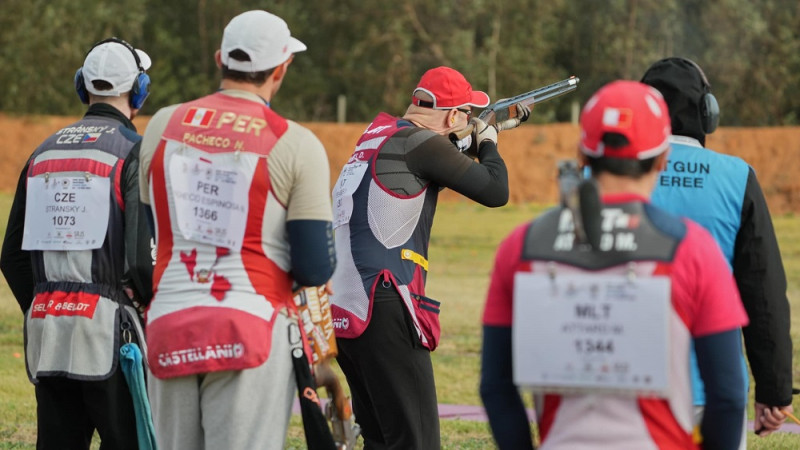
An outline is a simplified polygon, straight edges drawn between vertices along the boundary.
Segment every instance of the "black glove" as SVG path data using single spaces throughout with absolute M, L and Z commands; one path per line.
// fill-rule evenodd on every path
M 527 121 L 530 116 L 531 112 L 531 110 L 530 106 L 522 104 L 523 103 L 519 103 L 516 105 L 517 111 L 517 116 L 519 117 L 521 122 L 523 122 Z

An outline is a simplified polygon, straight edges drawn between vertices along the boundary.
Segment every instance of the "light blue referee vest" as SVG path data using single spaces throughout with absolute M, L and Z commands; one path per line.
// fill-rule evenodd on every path
M 717 241 L 732 271 L 735 241 L 741 222 L 742 205 L 749 172 L 749 165 L 740 158 L 719 153 L 703 148 L 696 139 L 680 136 L 672 136 L 670 140 L 671 148 L 667 168 L 660 174 L 651 199 L 653 204 L 679 216 L 684 216 L 698 223 L 709 231 Z M 694 405 L 705 405 L 704 387 L 700 377 L 694 349 L 691 354 L 692 384 Z M 742 364 L 747 386 L 749 381 L 745 362 L 743 357 Z

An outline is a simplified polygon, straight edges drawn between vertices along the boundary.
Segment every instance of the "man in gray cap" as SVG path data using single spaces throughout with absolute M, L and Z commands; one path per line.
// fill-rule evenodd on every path
M 150 81 L 145 71 L 152 65 L 149 56 L 119 38 L 110 38 L 94 44 L 74 78 L 77 95 L 89 108 L 83 119 L 54 133 L 36 149 L 23 169 L 10 214 L 0 261 L 0 267 L 25 316 L 25 347 L 27 372 L 35 386 L 38 428 L 37 449 L 88 449 L 96 429 L 105 448 L 137 449 L 137 431 L 132 399 L 118 361 L 121 344 L 143 341 L 139 314 L 151 297 L 152 260 L 150 254 L 151 236 L 147 226 L 140 223 L 138 169 L 140 137 L 131 121 L 148 96 Z
M 322 144 L 309 130 L 273 111 L 268 103 L 279 90 L 295 53 L 307 50 L 304 44 L 290 35 L 289 27 L 280 17 L 258 9 L 235 16 L 225 28 L 220 49 L 214 56 L 223 76 L 220 90 L 208 96 L 159 110 L 148 125 L 142 145 L 141 195 L 153 213 L 157 239 L 154 298 L 147 315 L 148 363 L 153 375 L 149 388 L 159 449 L 221 448 L 242 449 L 281 449 L 286 437 L 295 387 L 292 353 L 302 349 L 291 285 L 324 286 L 334 269 L 328 159 Z

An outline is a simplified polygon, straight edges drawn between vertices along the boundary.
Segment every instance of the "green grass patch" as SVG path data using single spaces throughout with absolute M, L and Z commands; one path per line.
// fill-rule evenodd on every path
M 543 210 L 542 206 L 520 205 L 489 209 L 467 202 L 439 204 L 431 239 L 427 292 L 429 296 L 442 302 L 441 314 L 442 334 L 440 346 L 432 355 L 439 403 L 481 405 L 478 393 L 481 339 L 481 317 L 496 247 L 513 228 L 533 218 Z M 32 387 L 25 373 L 21 313 L 5 281 L 0 279 L 0 449 L 35 449 L 36 422 L 35 417 L 36 405 Z M 774 218 L 789 283 L 789 296 L 793 310 L 800 308 L 800 217 L 787 215 Z M 448 419 L 441 422 L 442 446 L 446 449 L 483 449 L 494 447 L 487 423 Z M 748 437 L 748 449 L 800 449 L 800 434 L 778 433 L 762 439 L 750 433 Z M 288 449 L 305 449 L 300 416 L 292 416 L 286 445 Z M 0 194 L 0 230 L 4 233 L 11 197 L 7 194 Z M 792 321 L 794 348 L 800 348 L 800 325 L 793 313 Z M 752 417 L 752 388 L 748 414 Z M 800 411 L 800 403 L 794 402 L 795 411 Z M 334 365 L 341 377 L 341 371 Z

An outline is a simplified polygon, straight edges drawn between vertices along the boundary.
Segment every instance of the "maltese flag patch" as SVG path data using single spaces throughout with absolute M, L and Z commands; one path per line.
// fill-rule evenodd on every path
M 603 125 L 619 128 L 626 128 L 630 127 L 632 118 L 632 110 L 625 108 L 614 108 L 608 107 L 604 109 L 602 121 Z
M 205 108 L 193 107 L 188 109 L 182 121 L 183 125 L 187 125 L 197 127 L 208 128 L 217 110 Z

